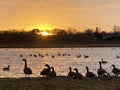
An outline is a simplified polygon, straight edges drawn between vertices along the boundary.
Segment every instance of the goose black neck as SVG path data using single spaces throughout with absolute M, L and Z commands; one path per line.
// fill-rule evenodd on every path
M 25 67 L 27 67 L 27 61 L 25 61 Z
M 88 73 L 89 71 L 88 67 L 87 66 L 86 69 Z
M 54 68 L 52 68 L 52 71 L 54 71 Z
M 49 64 L 48 66 L 47 66 L 49 70 L 50 68 Z
M 72 71 L 71 67 L 69 68 L 70 72 Z
M 78 72 L 77 68 L 76 70 L 75 68 L 76 72 L 77 74 Z
M 99 62 L 100 66 L 100 70 L 102 68 L 101 63 L 102 62 Z
M 113 66 L 114 69 L 115 67 L 115 65 L 111 65 Z

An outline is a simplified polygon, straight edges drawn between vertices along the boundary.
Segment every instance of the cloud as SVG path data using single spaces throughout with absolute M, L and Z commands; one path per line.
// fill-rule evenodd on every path
M 76 9 L 74 8 L 78 9 L 83 8 L 87 8 L 102 7 L 107 7 L 105 6 L 113 8 L 118 7 L 120 6 L 120 4 L 117 3 L 120 3 L 120 0 L 0 0 L 0 5 L 5 6 L 18 6 L 33 7 L 52 7 L 67 8 L 72 8 Z
M 49 2 L 50 3 L 54 0 L 0 0 L 0 5 L 3 6 L 29 6 L 33 7 L 37 6 L 35 7 L 40 6 L 44 6 L 48 7 L 49 6 Z

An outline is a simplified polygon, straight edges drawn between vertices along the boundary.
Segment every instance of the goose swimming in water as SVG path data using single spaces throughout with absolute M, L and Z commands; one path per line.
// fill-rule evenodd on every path
M 38 56 L 34 54 L 34 57 L 36 57 Z
M 25 62 L 24 69 L 23 70 L 25 75 L 28 75 L 33 74 L 31 68 L 27 67 L 27 60 L 25 59 L 22 60 Z
M 3 71 L 9 71 L 10 69 L 10 65 L 8 65 L 8 67 L 3 68 Z
M 120 56 L 116 55 L 116 58 L 120 58 Z
M 81 56 L 82 55 L 77 55 L 77 58 L 80 58 Z
M 88 55 L 84 55 L 84 58 L 89 58 L 89 56 Z
M 52 55 L 52 59 L 53 58 L 56 56 Z
M 102 61 L 101 60 L 102 64 L 107 64 L 107 61 L 104 61 L 103 58 L 101 59 Z
M 120 73 L 120 69 L 116 68 L 114 64 L 113 63 L 112 68 L 113 66 L 112 73 L 116 75 L 114 76 L 118 76 Z
M 20 53 L 20 57 L 23 57 L 22 53 L 21 55 Z

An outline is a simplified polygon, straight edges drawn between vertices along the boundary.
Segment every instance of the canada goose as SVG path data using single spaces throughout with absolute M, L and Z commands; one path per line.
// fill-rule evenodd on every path
M 34 54 L 34 57 L 36 57 L 38 56 Z
M 9 71 L 10 69 L 10 65 L 8 65 L 8 67 L 3 68 L 3 71 Z
M 61 56 L 60 52 L 59 54 L 58 52 L 58 56 Z
M 45 57 L 43 55 L 39 53 L 38 55 L 42 58 Z M 47 53 L 46 56 L 48 55 Z
M 80 58 L 81 56 L 82 55 L 77 55 L 77 58 Z
M 112 68 L 113 66 L 112 73 L 116 75 L 114 76 L 118 76 L 120 73 L 120 69 L 116 68 L 114 64 L 113 63 Z
M 25 59 L 22 60 L 25 62 L 24 69 L 23 70 L 25 75 L 28 75 L 33 74 L 31 68 L 27 67 L 27 60 Z
M 66 56 L 68 54 L 65 53 L 64 55 Z
M 52 58 L 54 58 L 54 55 L 52 55 Z
M 104 76 L 106 74 L 104 73 L 108 73 L 103 69 L 102 68 L 101 64 L 102 65 L 101 61 L 100 60 L 99 63 L 100 66 L 98 70 L 97 71 L 98 76 Z
M 50 55 L 46 53 L 46 56 Z
M 28 55 L 31 56 L 32 56 L 32 54 Z
M 67 55 L 70 56 L 70 54 Z
M 38 55 L 42 58 L 43 58 L 45 57 L 41 54 Z
M 68 76 L 72 77 L 75 73 L 76 72 L 73 72 L 71 67 L 69 67 L 69 71 L 70 70 L 68 74 Z
M 23 57 L 22 53 L 21 55 L 20 53 L 20 57 Z
M 38 55 L 41 56 L 40 52 Z
M 73 74 L 73 79 L 82 79 L 83 77 L 79 72 L 78 74 L 78 69 L 77 68 L 73 69 L 76 71 L 74 75 Z
M 42 75 L 48 77 L 50 73 L 50 66 L 47 64 L 44 65 L 48 68 L 43 69 L 40 73 L 40 75 Z
M 101 61 L 102 59 L 102 64 L 107 64 L 107 61 L 104 61 L 102 57 Z
M 116 55 L 116 58 L 120 58 L 120 56 Z
M 50 77 L 55 77 L 56 75 L 56 73 L 53 66 L 52 68 L 51 66 L 51 70 L 49 74 Z
M 62 54 L 62 56 L 65 56 L 65 54 Z
M 84 58 L 89 58 L 89 56 L 88 55 L 84 55 Z
M 87 72 L 86 73 L 86 77 L 95 77 L 95 74 L 93 72 L 89 72 L 89 68 L 87 67 L 86 67 Z

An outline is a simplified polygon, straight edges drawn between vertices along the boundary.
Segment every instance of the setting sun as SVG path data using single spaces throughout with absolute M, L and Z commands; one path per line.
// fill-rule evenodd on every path
M 38 33 L 39 34 L 43 36 L 45 36 L 52 35 L 52 34 L 45 31 Z
M 41 32 L 40 34 L 44 36 L 46 36 L 50 34 L 46 32 L 45 32 Z

